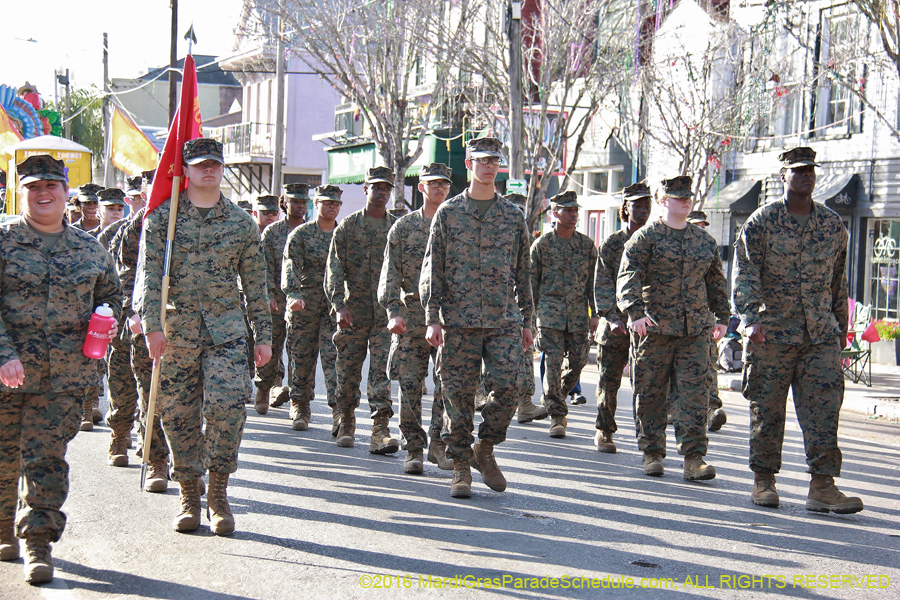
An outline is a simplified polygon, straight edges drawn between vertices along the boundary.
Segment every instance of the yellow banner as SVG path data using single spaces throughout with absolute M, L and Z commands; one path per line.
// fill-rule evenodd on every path
M 113 112 L 111 127 L 111 159 L 114 165 L 124 172 L 132 176 L 137 175 L 144 171 L 156 168 L 158 160 L 158 151 L 143 132 L 125 115 L 116 107 Z
M 6 152 L 8 148 L 24 140 L 23 137 L 13 124 L 4 109 L 0 105 L 0 162 L 0 168 L 5 169 L 12 156 L 12 151 Z

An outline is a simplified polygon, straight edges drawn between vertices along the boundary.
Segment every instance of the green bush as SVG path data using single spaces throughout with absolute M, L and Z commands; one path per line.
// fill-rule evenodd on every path
M 875 326 L 878 332 L 879 336 L 882 340 L 891 340 L 900 339 L 900 322 L 885 320 L 880 320 L 875 322 Z

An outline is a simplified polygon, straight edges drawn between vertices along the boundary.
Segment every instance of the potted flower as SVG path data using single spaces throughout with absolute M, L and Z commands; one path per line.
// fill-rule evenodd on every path
M 871 357 L 872 361 L 878 364 L 884 364 L 898 367 L 900 355 L 898 352 L 898 340 L 900 340 L 900 322 L 888 320 L 879 320 L 874 323 L 881 341 L 871 344 Z

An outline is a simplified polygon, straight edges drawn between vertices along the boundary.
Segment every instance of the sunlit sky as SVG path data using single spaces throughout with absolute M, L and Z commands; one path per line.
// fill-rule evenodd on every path
M 92 83 L 102 89 L 103 72 L 102 57 L 102 33 L 109 33 L 109 78 L 131 78 L 140 76 L 153 68 L 168 65 L 171 22 L 170 0 L 146 0 L 139 2 L 128 0 L 15 0 L 2 3 L 0 10 L 5 31 L 0 38 L 0 82 L 17 88 L 27 81 L 37 86 L 42 98 L 52 101 L 54 97 L 54 69 L 69 69 L 72 85 L 85 88 Z M 193 54 L 222 55 L 231 53 L 243 0 L 179 0 L 178 29 L 178 57 L 184 57 L 188 44 L 182 39 L 192 22 L 198 42 L 193 48 Z

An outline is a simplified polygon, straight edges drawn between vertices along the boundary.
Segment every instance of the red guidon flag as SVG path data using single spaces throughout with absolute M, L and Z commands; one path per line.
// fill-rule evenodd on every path
M 191 55 L 186 55 L 182 80 L 181 100 L 170 129 L 154 178 L 151 195 L 144 217 L 145 218 L 171 196 L 174 177 L 183 175 L 183 148 L 186 141 L 202 137 L 202 127 L 195 62 Z M 188 186 L 186 180 L 182 180 L 180 192 Z

